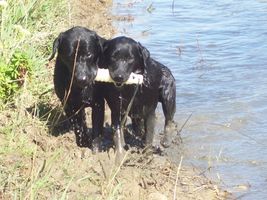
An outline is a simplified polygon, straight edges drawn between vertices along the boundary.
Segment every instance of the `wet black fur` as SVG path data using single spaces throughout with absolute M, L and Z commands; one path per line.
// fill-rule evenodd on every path
M 176 110 L 176 89 L 175 80 L 171 72 L 167 67 L 151 58 L 148 50 L 139 43 L 130 38 L 124 37 L 118 37 L 104 43 L 104 53 L 100 63 L 103 68 L 108 68 L 112 78 L 117 84 L 106 84 L 107 86 L 102 90 L 106 90 L 105 97 L 112 113 L 112 124 L 115 129 L 119 130 L 121 118 L 122 118 L 133 95 L 136 85 L 123 85 L 128 78 L 131 72 L 144 75 L 144 82 L 138 91 L 129 114 L 132 120 L 133 128 L 137 135 L 141 135 L 143 128 L 145 132 L 144 139 L 146 145 L 152 145 L 154 134 L 155 112 L 158 102 L 161 102 L 165 118 L 165 122 L 164 137 L 161 143 L 164 147 L 168 147 L 170 141 L 169 136 L 169 128 L 173 122 L 173 118 Z M 115 142 L 120 146 L 124 144 L 123 133 L 117 133 L 122 135 L 119 137 L 115 137 Z M 120 95 L 123 103 L 120 106 Z M 122 138 L 117 142 L 117 138 Z
M 74 27 L 60 34 L 55 40 L 53 44 L 53 51 L 50 60 L 54 58 L 56 52 L 58 52 L 54 72 L 54 84 L 55 92 L 64 107 L 64 110 L 74 130 L 76 137 L 76 142 L 78 146 L 87 147 L 91 146 L 92 140 L 102 134 L 104 114 L 104 99 L 100 96 L 96 86 L 92 83 L 96 75 L 98 67 L 99 58 L 102 52 L 102 44 L 105 40 L 96 34 L 95 32 L 83 27 Z M 92 135 L 89 135 L 86 124 L 85 117 L 85 107 L 90 106 L 92 107 L 92 121 L 93 126 Z M 70 89 L 69 95 L 67 94 Z M 74 61 L 76 56 L 76 62 Z M 72 86 L 70 86 L 72 81 Z

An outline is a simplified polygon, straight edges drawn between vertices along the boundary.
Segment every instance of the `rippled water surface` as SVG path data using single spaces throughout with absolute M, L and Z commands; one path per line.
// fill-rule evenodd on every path
M 237 196 L 243 195 L 241 199 L 267 199 L 267 66 L 267 0 L 256 0 L 196 1 L 162 1 L 158 0 L 150 1 L 114 1 L 113 14 L 119 17 L 115 23 L 119 31 L 118 35 L 127 35 L 139 41 L 148 48 L 153 57 L 171 69 L 177 81 L 177 110 L 175 119 L 180 127 L 192 112 L 192 116 L 182 131 L 186 162 L 191 163 L 204 169 L 209 167 L 214 178 Z M 176 151 L 172 155 L 175 159 Z M 179 162 L 180 156 L 176 157 Z

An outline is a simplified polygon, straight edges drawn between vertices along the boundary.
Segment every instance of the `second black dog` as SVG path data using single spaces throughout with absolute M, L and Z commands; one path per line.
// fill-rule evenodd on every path
M 130 38 L 124 37 L 118 37 L 108 41 L 104 45 L 104 49 L 103 58 L 101 59 L 102 67 L 108 68 L 111 78 L 115 81 L 115 85 L 109 85 L 109 88 L 106 92 L 105 98 L 111 109 L 112 115 L 112 125 L 117 130 L 114 137 L 115 145 L 121 148 L 124 144 L 124 138 L 122 130 L 120 128 L 120 123 L 125 112 L 134 93 L 135 86 L 131 85 L 124 85 L 125 81 L 127 81 L 131 72 L 144 75 L 144 82 L 134 98 L 133 104 L 129 114 L 132 120 L 134 131 L 140 136 L 143 128 L 143 126 L 145 131 L 144 138 L 146 145 L 152 145 L 154 135 L 155 117 L 155 112 L 158 102 L 161 102 L 165 118 L 164 136 L 160 143 L 165 147 L 168 147 L 170 142 L 170 131 L 172 131 L 173 121 L 174 114 L 176 110 L 176 89 L 175 80 L 170 70 L 165 66 L 151 58 L 148 50 L 139 43 Z M 118 151 L 122 151 L 119 148 Z

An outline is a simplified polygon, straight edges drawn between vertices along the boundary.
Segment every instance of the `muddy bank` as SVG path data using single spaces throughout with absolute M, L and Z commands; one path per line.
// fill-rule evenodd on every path
M 89 0 L 71 0 L 70 7 L 71 13 L 69 17 L 69 25 L 74 26 L 78 25 L 88 27 L 88 28 L 96 31 L 97 33 L 106 38 L 110 38 L 114 35 L 115 31 L 115 29 L 112 25 L 112 17 L 110 14 L 109 9 L 112 5 L 112 0 L 99 0 L 95 1 Z
M 36 161 L 40 167 L 46 163 L 52 163 L 50 179 L 55 180 L 59 191 L 65 188 L 69 185 L 66 194 L 69 199 L 83 199 L 87 198 L 98 199 L 149 199 L 153 200 L 160 199 L 185 199 L 225 199 L 228 193 L 220 190 L 218 186 L 203 176 L 202 172 L 197 169 L 184 166 L 181 161 L 181 165 L 174 165 L 165 157 L 154 155 L 150 152 L 138 152 L 134 150 L 128 151 L 125 157 L 123 165 L 119 166 L 114 164 L 115 155 L 113 150 L 93 155 L 90 150 L 83 148 L 77 148 L 75 141 L 74 134 L 68 133 L 56 138 L 44 136 L 38 137 L 35 141 L 38 147 L 38 155 Z M 51 158 L 55 151 L 60 152 L 56 157 Z M 48 196 L 54 196 L 46 190 Z

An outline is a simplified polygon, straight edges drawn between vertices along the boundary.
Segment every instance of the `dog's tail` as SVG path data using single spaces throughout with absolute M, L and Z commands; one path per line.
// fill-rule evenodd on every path
M 50 61 L 54 58 L 59 46 L 61 37 L 61 34 L 59 34 L 59 36 L 54 40 L 53 45 L 52 54 L 49 58 L 49 62 Z

